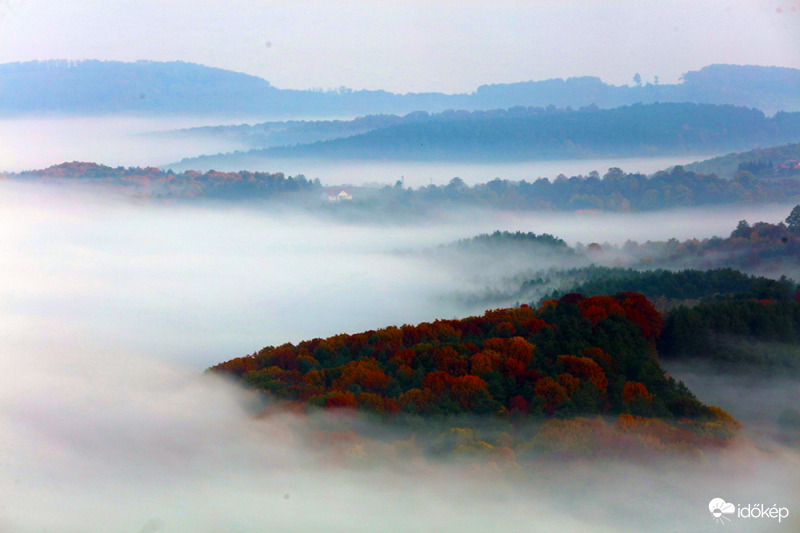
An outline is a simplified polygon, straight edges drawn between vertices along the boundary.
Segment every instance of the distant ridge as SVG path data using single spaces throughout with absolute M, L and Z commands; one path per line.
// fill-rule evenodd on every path
M 587 107 L 577 111 L 551 108 L 515 108 L 491 112 L 477 111 L 470 113 L 429 115 L 347 137 L 310 143 L 186 159 L 171 168 L 231 168 L 252 163 L 254 159 L 273 160 L 304 158 L 336 160 L 367 159 L 427 161 L 520 161 L 566 158 L 629 157 L 718 152 L 800 141 L 800 113 L 780 113 L 768 118 L 760 110 L 734 106 L 685 103 L 658 103 L 653 104 L 637 104 L 610 109 Z
M 594 104 L 600 107 L 609 108 L 638 103 L 677 102 L 717 104 L 726 104 L 757 108 L 768 114 L 773 114 L 778 111 L 800 111 L 800 70 L 782 67 L 715 64 L 683 74 L 681 83 L 664 85 L 648 83 L 638 86 L 615 86 L 606 84 L 596 77 L 584 77 L 480 86 L 474 94 L 478 101 L 491 101 L 498 107 L 550 105 L 580 107 Z
M 142 61 L 132 62 L 88 60 L 83 61 L 50 60 L 0 64 L 0 115 L 10 116 L 68 114 L 89 115 L 116 114 L 165 114 L 233 115 L 312 116 L 362 113 L 372 109 L 388 109 L 402 111 L 423 108 L 445 107 L 446 95 L 396 95 L 383 91 L 358 91 L 342 90 L 330 91 L 277 89 L 264 79 L 228 70 L 179 61 L 171 62 Z
M 725 104 L 757 108 L 770 115 L 778 111 L 800 111 L 800 70 L 780 67 L 714 65 L 685 74 L 680 84 L 628 86 L 609 85 L 594 77 L 580 77 L 482 86 L 470 94 L 414 93 L 401 95 L 388 92 L 344 89 L 327 91 L 278 89 L 265 80 L 251 75 L 191 63 L 146 61 L 130 62 L 87 60 L 81 61 L 50 60 L 0 64 L 0 116 L 22 116 L 63 114 L 95 115 L 100 114 L 173 114 L 301 116 L 314 117 L 421 111 L 436 112 L 452 109 L 476 110 L 531 106 L 582 107 L 592 105 L 609 108 L 638 103 L 681 102 Z

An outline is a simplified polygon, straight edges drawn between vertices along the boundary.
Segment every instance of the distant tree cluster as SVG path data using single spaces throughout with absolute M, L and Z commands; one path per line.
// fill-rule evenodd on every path
M 641 244 L 630 241 L 621 247 L 621 251 L 639 262 L 640 266 L 649 266 L 656 265 L 671 268 L 679 268 L 691 265 L 696 268 L 710 269 L 728 267 L 759 273 L 782 270 L 793 267 L 800 256 L 800 206 L 796 206 L 783 223 L 756 222 L 752 225 L 745 220 L 741 220 L 728 238 L 716 237 L 701 240 L 693 239 L 682 241 L 671 239 L 664 241 L 650 241 Z
M 568 249 L 568 246 L 564 240 L 547 233 L 541 234 L 536 234 L 532 232 L 518 232 L 501 231 L 497 230 L 491 234 L 481 234 L 477 236 L 457 241 L 452 245 L 458 248 L 472 248 L 476 247 L 480 248 L 495 245 L 499 243 L 509 243 L 516 246 L 524 246 L 530 244 L 540 245 Z
M 437 256 L 447 252 L 458 252 L 466 254 L 494 256 L 500 254 L 507 256 L 527 256 L 535 255 L 541 257 L 547 255 L 556 255 L 566 257 L 575 256 L 576 252 L 564 240 L 547 233 L 537 234 L 530 232 L 520 232 L 496 231 L 490 234 L 481 234 L 470 238 L 462 239 L 452 243 L 440 245 L 435 249 L 428 251 L 429 255 Z

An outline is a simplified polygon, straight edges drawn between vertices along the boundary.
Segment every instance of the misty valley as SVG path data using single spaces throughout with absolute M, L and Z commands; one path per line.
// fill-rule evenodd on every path
M 488 86 L 463 95 L 282 91 L 253 77 L 181 62 L 0 64 L 0 84 L 12 96 L 0 101 L 5 150 L 0 155 L 0 320 L 0 532 L 79 531 L 430 531 L 707 532 L 729 507 L 708 508 L 717 499 L 777 506 L 781 520 L 728 518 L 727 529 L 770 533 L 797 530 L 800 507 L 800 124 L 793 69 L 708 66 L 677 84 L 614 87 L 589 78 Z M 38 96 L 24 93 L 21 80 L 41 85 Z M 104 101 L 96 92 L 114 86 L 116 97 Z
M 266 505 L 282 505 L 265 523 L 290 528 L 297 509 L 369 509 L 376 475 L 403 504 L 382 507 L 401 524 L 407 504 L 424 509 L 426 522 L 438 516 L 427 504 L 452 505 L 464 498 L 481 502 L 459 523 L 442 525 L 443 531 L 497 527 L 508 504 L 538 510 L 544 522 L 577 531 L 595 529 L 578 518 L 589 511 L 580 504 L 562 505 L 578 491 L 585 502 L 605 502 L 604 522 L 629 528 L 643 518 L 639 513 L 620 519 L 604 486 L 635 499 L 645 478 L 663 485 L 657 496 L 677 507 L 685 496 L 669 487 L 691 483 L 693 499 L 702 499 L 721 482 L 744 493 L 752 487 L 743 481 L 755 464 L 770 475 L 762 490 L 789 490 L 796 481 L 783 466 L 800 444 L 797 397 L 800 370 L 796 224 L 786 224 L 795 207 L 775 203 L 674 208 L 652 212 L 501 210 L 449 201 L 447 205 L 410 209 L 403 220 L 387 221 L 382 207 L 349 205 L 320 198 L 313 182 L 297 181 L 296 190 L 253 202 L 231 195 L 185 196 L 185 190 L 207 191 L 230 176 L 197 175 L 187 184 L 156 171 L 130 173 L 132 178 L 93 175 L 96 165 L 66 166 L 77 174 L 39 173 L 10 177 L 2 183 L 4 261 L 3 314 L 11 328 L 4 333 L 4 401 L 26 426 L 13 445 L 31 450 L 8 459 L 9 470 L 32 491 L 17 498 L 11 517 L 29 514 L 43 492 L 59 508 L 89 511 L 95 489 L 71 497 L 61 489 L 79 469 L 98 489 L 136 479 L 132 500 L 158 510 L 162 523 L 186 522 L 168 509 L 188 504 L 167 487 L 204 482 L 207 464 L 217 465 L 237 500 L 260 496 Z M 695 518 L 680 521 L 644 501 L 647 518 L 693 530 Z M 124 504 L 105 509 L 110 520 L 146 521 Z M 413 479 L 431 479 L 424 492 L 409 500 Z M 225 509 L 211 486 L 199 500 Z M 324 495 L 332 483 L 348 487 L 335 500 Z M 191 506 L 197 528 L 213 517 Z M 55 457 L 51 462 L 28 463 L 43 453 Z M 39 482 L 24 476 L 33 467 Z

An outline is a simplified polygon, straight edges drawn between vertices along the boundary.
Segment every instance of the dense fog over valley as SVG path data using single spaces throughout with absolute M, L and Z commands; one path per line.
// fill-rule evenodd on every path
M 0 483 L 0 531 L 252 531 L 254 527 L 275 530 L 334 531 L 417 530 L 459 531 L 512 530 L 535 519 L 535 527 L 585 531 L 673 531 L 678 523 L 684 532 L 708 531 L 707 501 L 714 496 L 786 504 L 798 501 L 798 455 L 767 433 L 724 450 L 711 452 L 700 464 L 679 460 L 651 466 L 623 463 L 550 464 L 524 473 L 489 465 L 483 468 L 419 456 L 367 460 L 357 467 L 330 459 L 331 451 L 313 445 L 315 428 L 337 423 L 322 416 L 297 418 L 288 414 L 253 420 L 260 402 L 229 384 L 201 374 L 204 367 L 267 345 L 401 324 L 483 313 L 483 307 L 467 305 L 451 295 L 480 289 L 515 270 L 553 267 L 553 258 L 543 255 L 539 261 L 485 257 L 458 264 L 421 253 L 453 241 L 496 230 L 548 232 L 575 243 L 725 236 L 740 218 L 777 221 L 785 216 L 787 205 L 738 207 L 719 211 L 687 210 L 640 214 L 499 213 L 441 213 L 434 222 L 371 225 L 339 222 L 269 205 L 143 203 L 111 192 L 96 193 L 84 188 L 4 182 L 0 186 L 1 247 L 0 316 L 6 325 L 0 359 L 2 401 L 0 458 L 7 474 Z M 741 384 L 721 379 L 703 385 L 703 394 L 735 414 Z M 735 531 L 775 531 L 772 524 L 735 523 Z M 797 518 L 780 526 L 790 531 Z
M 621 245 L 628 239 L 642 241 L 727 236 L 740 219 L 776 221 L 786 216 L 787 206 L 771 205 L 722 210 L 712 218 L 705 209 L 639 214 L 499 213 L 443 213 L 434 222 L 376 225 L 338 222 L 270 205 L 243 207 L 215 203 L 186 205 L 139 203 L 110 193 L 97 195 L 85 190 L 7 182 L 0 185 L 4 255 L 3 308 L 13 316 L 42 317 L 69 328 L 146 351 L 155 350 L 161 356 L 200 368 L 267 345 L 402 324 L 479 314 L 485 310 L 478 306 L 466 307 L 448 296 L 482 288 L 518 271 L 545 269 L 555 265 L 552 256 L 530 261 L 524 256 L 513 262 L 490 257 L 451 262 L 415 253 L 482 233 L 503 230 L 553 234 L 570 244 L 598 242 Z
M 705 507 L 708 500 L 721 494 L 734 501 L 755 500 L 791 506 L 800 494 L 798 455 L 777 443 L 761 450 L 745 442 L 725 450 L 709 452 L 705 459 L 663 459 L 654 464 L 586 462 L 542 465 L 521 471 L 512 466 L 464 464 L 415 455 L 337 459 L 335 453 L 313 444 L 315 428 L 337 425 L 336 414 L 300 418 L 287 414 L 253 420 L 258 404 L 231 385 L 159 359 L 156 351 L 140 352 L 118 343 L 80 334 L 54 321 L 3 315 L 5 323 L 14 326 L 2 335 L 0 428 L 4 436 L 0 449 L 5 474 L 0 482 L 0 530 L 12 532 L 55 531 L 251 531 L 255 528 L 276 531 L 475 531 L 525 528 L 596 532 L 674 531 L 705 532 L 713 525 Z M 773 522 L 755 521 L 732 523 L 726 530 L 768 532 L 795 529 L 798 520 L 794 515 L 777 529 Z M 143 323 L 128 325 L 144 332 Z M 382 423 L 376 430 L 391 433 Z

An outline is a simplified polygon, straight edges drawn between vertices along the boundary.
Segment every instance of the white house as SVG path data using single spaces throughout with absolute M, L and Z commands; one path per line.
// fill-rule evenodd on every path
M 327 188 L 325 192 L 327 200 L 332 202 L 351 201 L 353 197 L 349 190 L 344 188 Z

